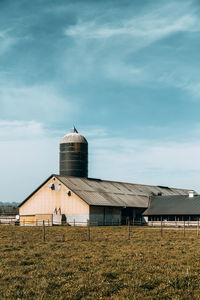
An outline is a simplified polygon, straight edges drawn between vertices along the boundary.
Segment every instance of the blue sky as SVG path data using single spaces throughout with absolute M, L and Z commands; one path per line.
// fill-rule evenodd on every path
M 48 176 L 52 173 L 58 173 L 58 145 L 60 140 L 75 124 L 80 132 L 85 135 L 89 143 L 89 177 L 149 184 L 173 186 L 194 189 L 200 192 L 200 122 L 199 118 L 200 104 L 200 1 L 127 1 L 86 1 L 64 0 L 56 1 L 44 0 L 24 1 L 0 0 L 0 152 L 1 182 L 0 201 L 21 201 Z

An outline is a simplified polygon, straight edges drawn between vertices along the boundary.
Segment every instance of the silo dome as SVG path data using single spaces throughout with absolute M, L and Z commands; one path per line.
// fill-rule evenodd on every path
M 61 176 L 78 177 L 88 177 L 88 143 L 84 136 L 78 133 L 77 129 L 74 126 L 72 134 L 70 133 L 63 137 L 60 143 L 60 174 Z

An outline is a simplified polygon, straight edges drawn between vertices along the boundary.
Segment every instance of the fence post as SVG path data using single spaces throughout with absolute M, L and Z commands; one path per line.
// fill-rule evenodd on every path
M 128 240 L 130 240 L 130 220 L 128 220 Z
M 184 238 L 185 236 L 185 219 L 184 221 Z
M 198 216 L 197 229 L 197 237 L 199 234 L 199 218 Z
M 75 225 L 75 218 L 73 221 L 74 227 Z
M 160 222 L 161 225 L 160 230 L 161 238 L 163 235 L 163 230 L 162 226 L 163 228 L 162 217 L 161 215 L 161 224 Z
M 65 242 L 65 234 L 63 234 L 62 237 L 62 242 Z
M 43 242 L 45 242 L 45 221 L 43 219 Z
M 87 221 L 87 231 L 88 241 L 90 241 L 90 223 L 88 219 Z

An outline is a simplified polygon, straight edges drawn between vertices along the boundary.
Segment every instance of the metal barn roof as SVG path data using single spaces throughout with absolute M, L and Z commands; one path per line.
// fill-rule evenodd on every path
M 54 174 L 49 177 L 18 206 L 21 206 L 36 192 L 49 180 L 53 177 L 55 177 L 62 182 L 65 186 L 71 190 L 76 194 L 84 201 L 89 205 L 102 206 L 133 207 L 147 208 L 149 204 L 149 196 L 153 195 L 157 195 L 160 193 L 165 196 L 182 195 L 188 195 L 189 190 L 183 189 L 172 188 L 161 186 L 156 186 L 137 184 L 127 183 L 121 182 L 109 181 L 98 179 L 88 178 L 66 177 Z
M 153 216 L 160 215 L 200 215 L 200 196 L 196 196 L 189 198 L 191 197 L 183 195 L 179 196 L 175 196 L 173 195 L 171 196 L 163 196 L 151 197 L 148 209 L 142 214 L 145 215 L 155 215 Z
M 148 208 L 149 197 L 153 192 L 155 196 L 156 195 L 161 192 L 163 196 L 164 195 L 188 195 L 188 190 L 184 189 L 170 188 L 169 187 L 155 186 L 136 184 L 127 183 L 111 181 L 107 181 L 98 179 L 87 178 L 65 177 L 59 175 L 55 175 L 60 181 L 75 193 L 83 200 L 90 205 L 102 206 L 135 207 Z

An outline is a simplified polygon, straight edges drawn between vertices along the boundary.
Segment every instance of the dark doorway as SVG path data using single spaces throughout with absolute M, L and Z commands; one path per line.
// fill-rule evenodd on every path
M 130 221 L 133 220 L 133 208 L 131 207 L 125 207 L 123 208 L 122 209 L 121 220 L 121 224 L 124 225 L 126 225 L 128 222 L 129 219 Z

